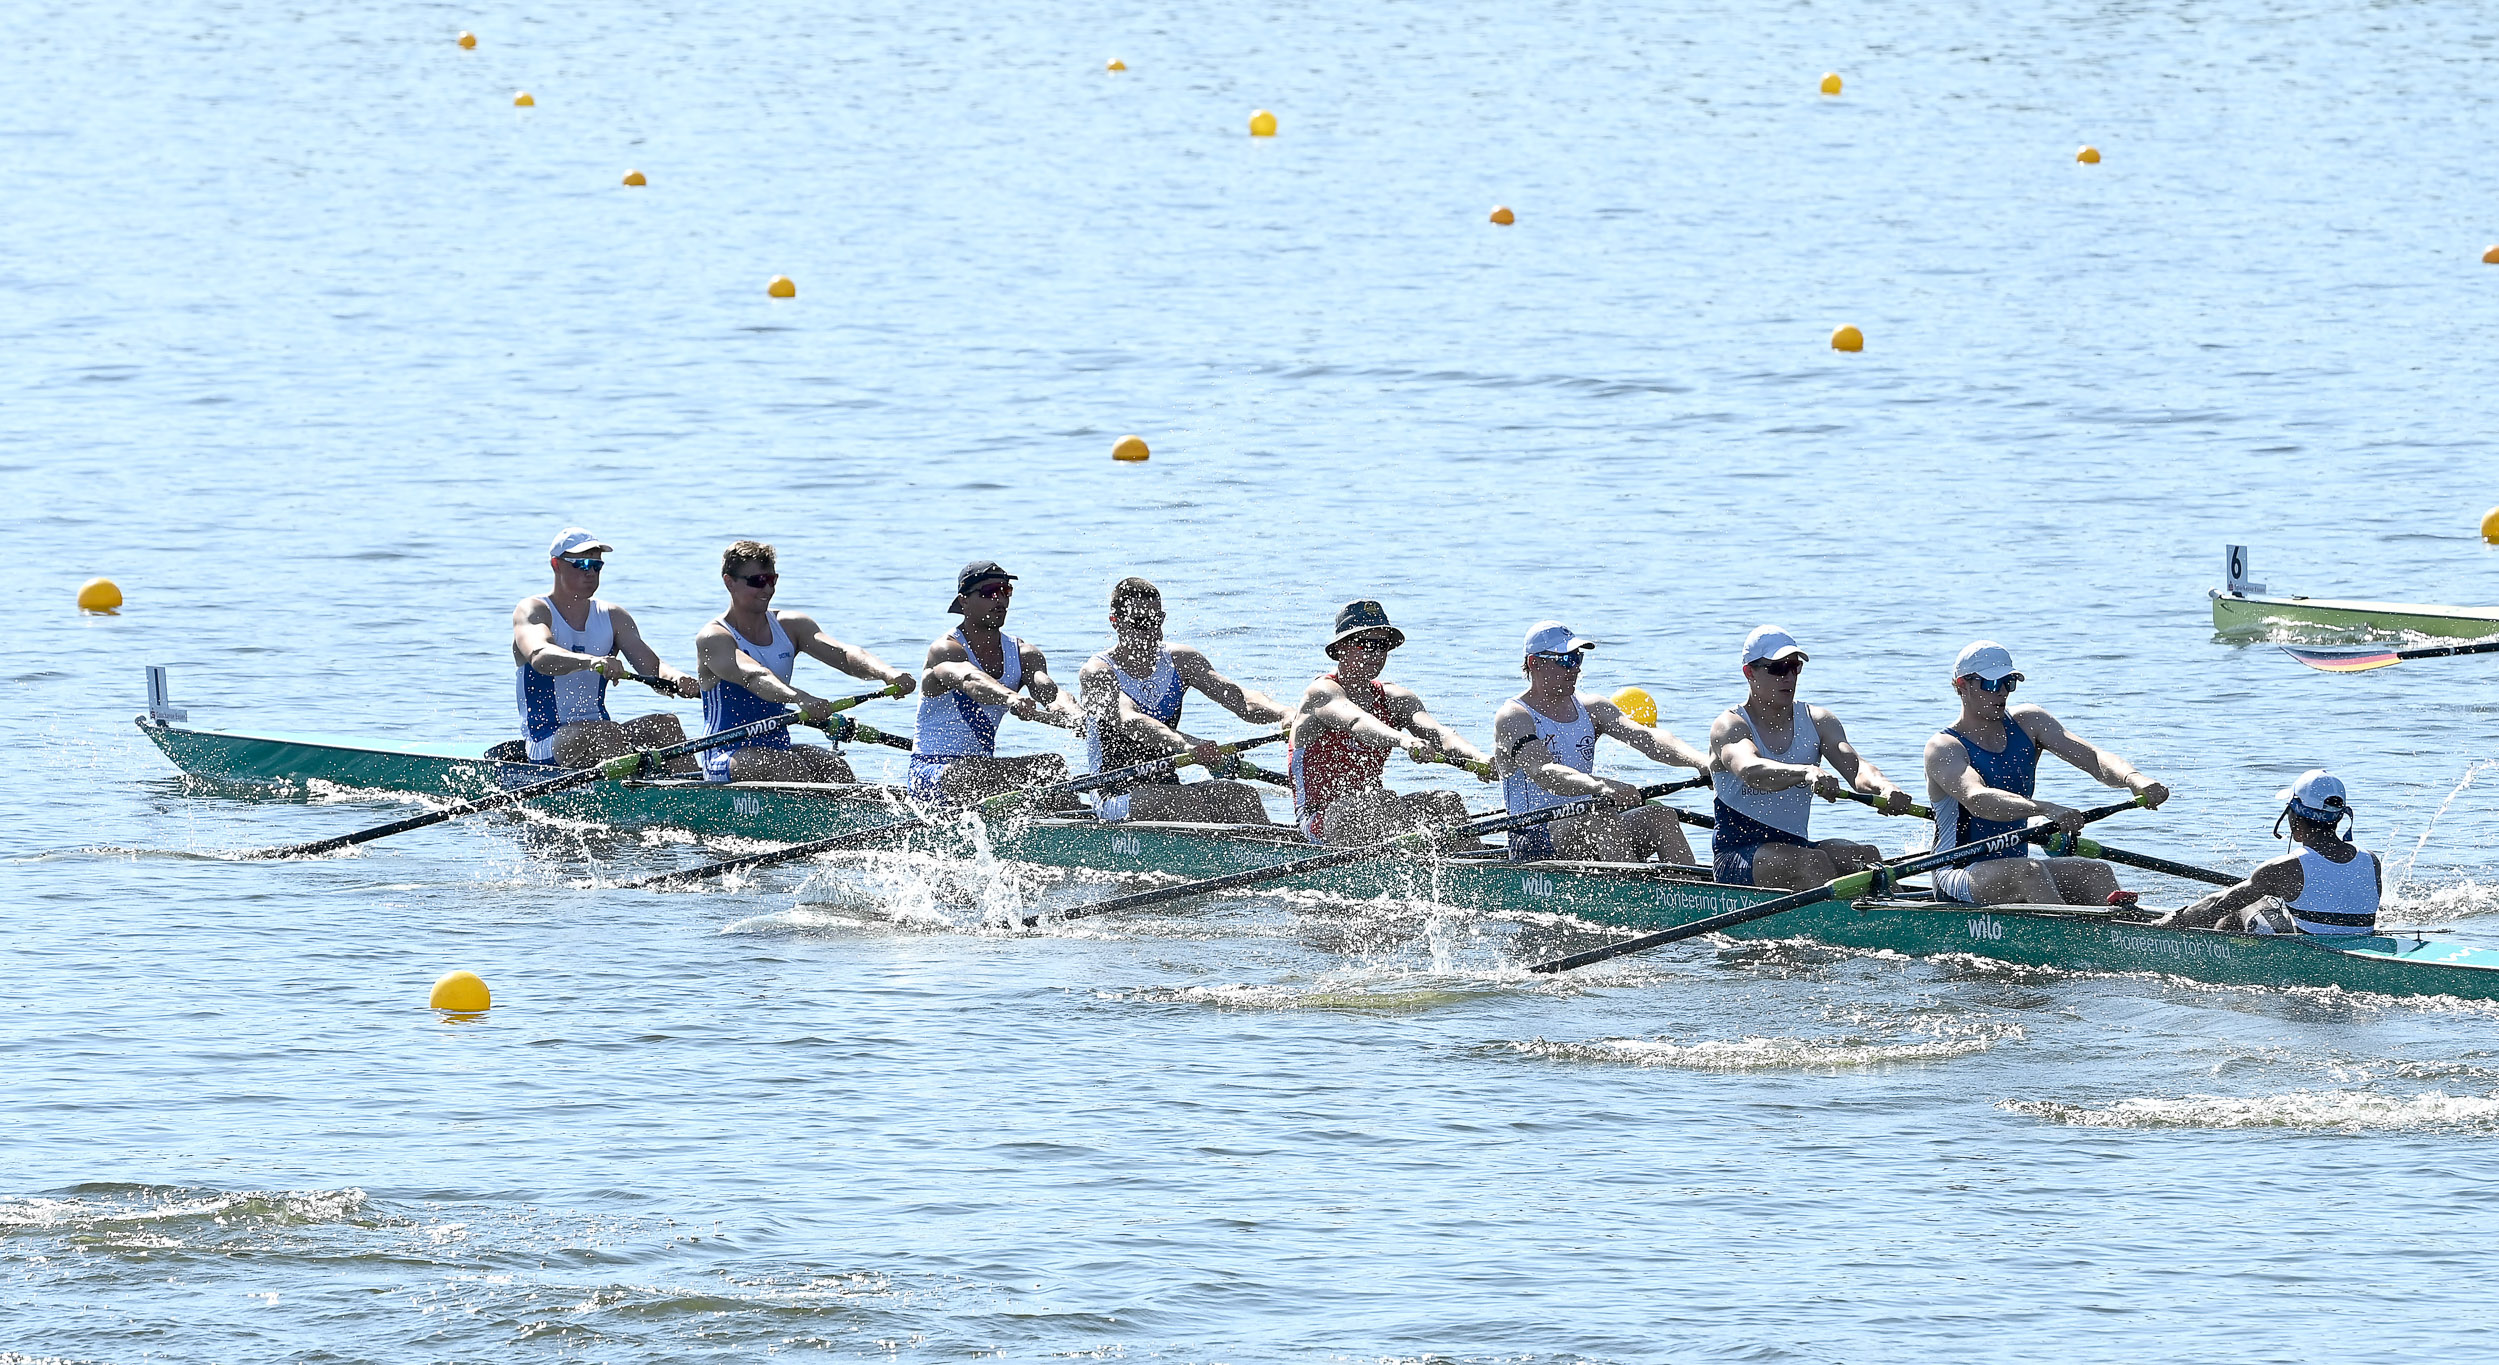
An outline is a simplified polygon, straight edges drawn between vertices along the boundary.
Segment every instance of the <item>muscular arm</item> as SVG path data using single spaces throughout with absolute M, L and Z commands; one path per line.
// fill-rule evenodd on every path
M 1863 758 L 1849 741 L 1844 728 L 1833 714 L 1819 706 L 1809 709 L 1821 741 L 1822 751 L 1835 771 L 1857 791 L 1889 802 L 1897 813 L 1912 803 L 1910 797 L 1870 761 Z
M 2296 899 L 2305 887 L 2298 855 L 2294 854 L 2262 864 L 2244 881 L 2221 890 L 2182 909 L 2178 915 L 2208 924 L 2223 914 L 2239 911 L 2270 895 L 2286 903 Z
M 699 669 L 709 677 L 739 685 L 766 702 L 801 705 L 817 700 L 805 691 L 785 682 L 738 647 L 728 628 L 715 620 L 698 633 L 696 645 Z
M 1767 793 L 1813 784 L 1823 774 L 1818 766 L 1787 763 L 1763 757 L 1754 741 L 1750 727 L 1738 711 L 1731 709 L 1714 722 L 1711 739 L 1716 768 L 1733 776 L 1752 791 Z
M 1478 762 L 1487 762 L 1489 757 L 1428 712 L 1418 694 L 1395 684 L 1384 684 L 1386 699 L 1393 714 L 1401 714 L 1405 717 L 1404 728 L 1425 738 L 1435 751 Z
M 799 613 L 783 612 L 779 618 L 784 629 L 800 651 L 854 678 L 889 684 L 916 685 L 916 680 L 907 672 L 891 667 L 871 653 L 832 638 L 810 617 Z
M 1547 744 L 1539 737 L 1533 716 L 1524 704 L 1514 699 L 1505 703 L 1497 712 L 1494 733 L 1495 765 L 1500 771 L 1521 773 L 1542 790 L 1559 796 L 1582 797 L 1606 795 L 1610 791 L 1605 780 L 1556 761 Z
M 543 597 L 534 597 L 517 605 L 513 617 L 513 651 L 516 663 L 548 677 L 599 669 L 606 658 L 565 649 L 554 642 L 550 622 L 551 608 Z
M 1216 670 L 1201 651 L 1185 646 L 1172 646 L 1169 651 L 1175 667 L 1184 682 L 1242 720 L 1255 724 L 1271 724 L 1285 720 L 1288 714 L 1265 694 L 1244 687 Z
M 619 651 L 640 673 L 656 676 L 670 683 L 676 695 L 688 697 L 699 695 L 700 688 L 693 679 L 669 666 L 655 650 L 645 642 L 631 616 L 623 608 L 610 608 L 610 615 Z
M 1083 723 L 1082 713 L 1074 698 L 1066 696 L 1048 672 L 1046 657 L 1037 649 L 1025 644 L 1021 655 L 1025 690 L 1038 706 L 1023 718 L 1081 731 Z
M 2135 769 L 2132 764 L 2072 733 L 2044 709 L 2033 705 L 2014 708 L 2008 715 L 2009 723 L 2018 723 L 2041 748 L 2094 777 L 2100 784 L 2148 796 L 2148 804 L 2156 808 L 2167 796 L 2166 789 Z
M 1138 709 L 1123 689 L 1119 687 L 1110 665 L 1097 656 L 1080 669 L 1077 686 L 1084 713 L 1106 733 L 1118 732 L 1146 742 L 1167 753 L 1192 748 L 1198 742 Z
M 1992 821 L 2019 822 L 2034 816 L 2048 817 L 2055 814 L 2046 804 L 2006 791 L 1986 786 L 1958 740 L 1941 732 L 1929 740 L 1925 750 L 1925 768 L 1933 797 L 1950 797 L 1975 816 Z
M 1376 719 L 1352 702 L 1340 685 L 1324 677 L 1314 681 L 1306 691 L 1293 719 L 1291 740 L 1296 747 L 1306 746 L 1323 731 L 1341 731 L 1364 743 L 1381 748 L 1413 748 L 1418 740 Z
M 1609 700 L 1582 698 L 1599 734 L 1613 738 L 1656 762 L 1669 766 L 1688 767 L 1705 775 L 1711 768 L 1711 758 L 1663 728 L 1653 729 L 1633 721 Z

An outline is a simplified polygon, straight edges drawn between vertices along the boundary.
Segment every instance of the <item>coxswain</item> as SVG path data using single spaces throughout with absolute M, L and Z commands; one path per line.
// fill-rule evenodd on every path
M 1990 640 L 1965 646 L 1955 662 L 1951 683 L 1961 702 L 1961 718 L 1926 743 L 1925 767 L 1935 824 L 1935 849 L 1945 849 L 2021 828 L 2042 817 L 2070 835 L 2083 828 L 2083 812 L 2033 797 L 2039 754 L 2052 753 L 2109 787 L 2125 787 L 2155 809 L 2168 798 L 2168 790 L 2120 758 L 2074 735 L 2039 705 L 2010 706 L 2011 695 L 2022 678 L 2006 649 Z M 1949 900 L 1965 903 L 2109 904 L 2119 894 L 2114 875 L 2105 864 L 2088 858 L 2033 858 L 2027 843 L 2020 851 L 1933 874 L 1935 889 Z
M 910 689 L 917 681 L 867 651 L 831 638 L 806 614 L 771 609 L 778 581 L 776 551 L 771 544 L 741 539 L 722 552 L 721 577 L 731 605 L 697 634 L 696 645 L 706 724 L 711 734 L 789 712 L 794 706 L 805 719 L 822 722 L 833 714 L 828 701 L 792 684 L 795 661 L 802 652 L 854 678 Z M 700 755 L 703 774 L 713 782 L 756 781 L 851 783 L 856 777 L 847 761 L 832 748 L 794 743 L 786 727 L 750 737 L 736 746 L 705 750 Z
M 1544 621 L 1531 628 L 1524 639 L 1522 665 L 1528 687 L 1497 709 L 1494 724 L 1494 762 L 1502 776 L 1506 812 L 1524 814 L 1591 797 L 1605 798 L 1615 808 L 1509 832 L 1509 854 L 1512 859 L 1562 858 L 1617 862 L 1650 860 L 1689 865 L 1693 856 L 1673 810 L 1645 804 L 1634 784 L 1593 773 L 1598 736 L 1612 737 L 1658 763 L 1708 772 L 1711 759 L 1669 732 L 1635 723 L 1611 701 L 1578 691 L 1586 656 L 1596 645 L 1558 622 Z
M 1389 753 L 1401 747 L 1421 762 L 1452 757 L 1482 765 L 1478 775 L 1490 780 L 1486 756 L 1427 712 L 1423 699 L 1407 687 L 1379 681 L 1389 653 L 1406 641 L 1376 600 L 1358 600 L 1337 612 L 1333 634 L 1325 648 L 1337 668 L 1311 682 L 1291 718 L 1288 734 L 1296 821 L 1306 837 L 1316 843 L 1357 845 L 1427 824 L 1460 822 L 1466 815 L 1461 797 L 1452 790 L 1398 795 L 1381 781 Z
M 689 698 L 699 691 L 693 679 L 667 665 L 643 639 L 629 612 L 595 596 L 611 545 L 576 526 L 560 531 L 548 551 L 554 582 L 551 592 L 519 601 L 512 615 L 512 652 L 516 667 L 516 695 L 529 760 L 582 769 L 631 751 L 671 745 L 685 739 L 677 717 L 660 712 L 618 723 L 604 705 L 607 685 L 639 673 L 659 680 L 664 690 Z M 692 771 L 690 760 L 680 758 L 671 770 Z
M 2352 814 L 2343 782 L 2322 768 L 2304 773 L 2293 786 L 2276 793 L 2286 804 L 2274 823 L 2274 835 L 2281 838 L 2286 820 L 2295 851 L 2260 865 L 2244 880 L 2154 921 L 2155 927 L 2220 929 L 2229 932 L 2261 934 L 2300 933 L 2324 936 L 2373 935 L 2383 890 L 2383 870 L 2378 856 L 2353 845 L 2341 827 Z
M 1003 715 L 1081 730 L 1083 715 L 1049 675 L 1043 652 L 1002 631 L 1017 579 L 992 561 L 976 561 L 960 569 L 950 610 L 963 618 L 959 628 L 933 642 L 927 651 L 909 780 L 911 795 L 919 801 L 965 804 L 1013 790 L 1067 779 L 1066 761 L 1055 753 L 1003 758 L 995 754 L 997 727 Z
M 1286 713 L 1266 696 L 1245 688 L 1217 671 L 1202 650 L 1164 640 L 1165 607 L 1158 586 L 1142 578 L 1128 576 L 1112 587 L 1109 617 L 1116 643 L 1087 662 L 1078 674 L 1090 768 L 1099 773 L 1186 751 L 1213 773 L 1224 766 L 1215 741 L 1193 737 L 1178 728 L 1186 693 L 1193 689 L 1247 723 L 1269 725 L 1284 721 Z M 1258 791 L 1243 782 L 1220 779 L 1182 784 L 1176 774 L 1164 774 L 1103 796 L 1096 807 L 1100 819 L 1238 824 L 1271 824 Z
M 1796 692 L 1809 656 L 1782 627 L 1762 624 L 1749 633 L 1742 647 L 1740 669 L 1747 682 L 1747 700 L 1717 718 L 1710 739 L 1714 768 L 1713 877 L 1720 883 L 1790 889 L 1819 886 L 1842 874 L 1873 866 L 1882 856 L 1876 847 L 1841 839 L 1814 840 L 1808 831 L 1814 796 L 1837 801 L 1843 786 L 1876 799 L 1887 814 L 1906 813 L 1913 799 L 1854 749 L 1840 720 L 1826 708 L 1797 701 Z

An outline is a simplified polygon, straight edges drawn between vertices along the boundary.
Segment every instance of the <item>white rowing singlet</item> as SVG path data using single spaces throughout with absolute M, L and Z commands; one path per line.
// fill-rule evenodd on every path
M 2373 934 L 2380 901 L 2376 856 L 2362 849 L 2348 863 L 2337 864 L 2317 851 L 2303 846 L 2298 857 L 2304 885 L 2301 894 L 2287 905 L 2294 924 L 2303 932 L 2319 935 Z
M 915 725 L 914 757 L 941 758 L 994 757 L 997 728 L 1007 709 L 1004 705 L 980 705 L 958 690 L 921 698 Z M 1001 634 L 1005 659 L 995 680 L 1011 692 L 1020 689 L 1023 682 L 1020 639 Z M 959 628 L 952 634 L 976 668 L 985 668 Z
M 1167 726 L 1177 725 L 1187 688 L 1166 648 L 1158 649 L 1154 666 L 1144 680 L 1136 679 L 1122 670 L 1108 650 L 1095 658 L 1108 666 L 1120 691 L 1132 701 L 1140 712 Z M 1159 758 L 1163 753 L 1115 732 L 1106 746 L 1102 732 L 1104 719 L 1115 719 L 1115 709 L 1109 717 L 1088 714 L 1085 731 L 1090 771 L 1098 772 Z
M 1574 695 L 1575 718 L 1567 721 L 1555 721 L 1526 703 L 1525 695 L 1515 698 L 1529 714 L 1535 726 L 1535 737 L 1543 742 L 1554 761 L 1583 773 L 1592 772 L 1598 734 L 1586 698 Z M 1584 798 L 1555 794 L 1545 789 L 1513 764 L 1503 777 L 1503 793 L 1506 812 L 1514 815 L 1534 812 Z
M 529 758 L 541 762 L 553 761 L 556 731 L 569 724 L 611 719 L 603 703 L 608 681 L 588 669 L 551 677 L 523 664 L 516 666 L 516 698 L 523 723 Z M 558 647 L 577 653 L 604 656 L 615 653 L 615 634 L 607 603 L 594 598 L 582 629 L 574 629 L 550 600 L 542 597 L 548 608 L 551 638 Z
M 1731 809 L 1761 823 L 1805 839 L 1808 835 L 1813 797 L 1809 784 L 1768 792 L 1755 791 L 1731 773 L 1721 771 L 1711 774 L 1715 799 Z M 1766 743 L 1747 706 L 1735 708 L 1733 712 L 1743 718 L 1758 753 L 1767 760 L 1798 765 L 1817 764 L 1823 756 L 1818 728 L 1812 720 L 1808 703 L 1795 702 L 1791 739 L 1786 751 L 1774 753 Z

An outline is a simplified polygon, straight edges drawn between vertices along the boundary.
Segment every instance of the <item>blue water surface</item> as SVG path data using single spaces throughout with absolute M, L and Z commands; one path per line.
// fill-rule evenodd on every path
M 0 830 L 0 1360 L 752 1360 L 766 1355 L 1400 1361 L 2412 1360 L 2465 1354 L 2483 1312 L 2499 1081 L 2492 1008 L 1706 940 L 1560 982 L 1521 973 L 1504 922 L 1429 904 L 1251 894 L 1036 935 L 981 930 L 984 907 L 1102 894 L 1098 877 L 894 858 L 861 877 L 787 871 L 700 896 L 594 888 L 706 853 L 667 835 L 483 818 L 300 864 L 198 856 L 346 830 L 412 809 L 372 792 L 256 799 L 186 787 L 129 723 L 157 663 L 196 723 L 437 743 L 513 732 L 507 617 L 566 523 L 616 543 L 604 589 L 684 668 L 733 538 L 779 546 L 782 602 L 915 669 L 967 559 L 1020 573 L 1012 626 L 1072 680 L 1125 573 L 1162 583 L 1174 630 L 1253 687 L 1297 696 L 1338 603 L 1376 595 L 1411 637 L 1394 671 L 1481 743 L 1540 617 L 1598 638 L 1589 687 L 1645 686 L 1687 738 L 1741 696 L 1738 641 L 1775 619 L 1813 652 L 1806 688 L 1896 777 L 1953 713 L 1947 665 L 1969 639 L 2004 641 L 2039 702 L 2176 789 L 2169 808 L 2121 821 L 2130 844 L 2239 870 L 2270 854 L 2276 788 L 2321 763 L 2346 776 L 2400 919 L 2499 946 L 2494 671 L 2478 658 L 2332 677 L 2214 634 L 2204 594 L 2233 542 L 2278 591 L 2439 603 L 2499 600 L 2490 441 L 2499 24 L 2478 4 L 1381 4 L 1366 6 L 236 5 L 95 3 L 20 11 L 0 100 L 0 422 L 8 819 Z M 496 1008 L 463 1022 L 424 1009 L 428 984 L 455 966 L 487 978 Z M 1908 824 L 1830 808 L 1817 827 L 1902 848 Z M 93 575 L 127 593 L 119 616 L 72 610 Z M 1076 752 L 1066 733 L 1012 726 L 1008 750 Z M 2085 805 L 2098 789 L 2058 768 L 2042 790 Z

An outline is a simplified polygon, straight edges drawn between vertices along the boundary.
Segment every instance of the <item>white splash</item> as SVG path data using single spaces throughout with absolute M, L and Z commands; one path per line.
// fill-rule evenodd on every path
M 2499 1131 L 2499 1095 L 2451 1095 L 2439 1090 L 2410 1095 L 2389 1095 L 2357 1090 L 2297 1091 L 2279 1095 L 2242 1097 L 2195 1095 L 2172 1099 L 2130 1098 L 2099 1108 L 2053 1101 L 2004 1100 L 1996 1108 L 2064 1126 L 2153 1129 L 2194 1128 L 2233 1129 L 2275 1128 L 2351 1132 L 2381 1132 L 2438 1129 Z

